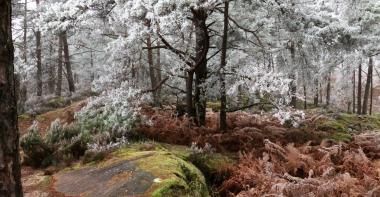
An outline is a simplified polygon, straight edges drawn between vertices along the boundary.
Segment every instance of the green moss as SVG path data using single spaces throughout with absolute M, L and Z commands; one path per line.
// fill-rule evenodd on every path
M 347 130 L 344 124 L 341 123 L 335 120 L 330 120 L 325 122 L 324 122 L 317 126 L 317 128 L 318 130 L 327 131 L 345 132 L 347 131 Z
M 167 197 L 165 196 L 171 197 L 182 196 L 186 196 L 185 191 L 183 191 L 187 189 L 184 185 L 184 181 L 180 181 L 177 179 L 167 179 L 160 183 L 163 185 L 152 193 L 152 197 Z M 189 196 L 188 194 L 187 196 Z
M 119 161 L 128 160 L 134 163 L 140 169 L 150 173 L 161 180 L 161 182 L 154 183 L 149 192 L 151 196 L 159 197 L 164 196 L 209 196 L 208 188 L 204 176 L 200 170 L 192 164 L 185 160 L 190 156 L 190 151 L 188 148 L 181 146 L 174 146 L 152 142 L 143 142 L 141 143 L 137 143 L 131 144 L 112 153 L 107 160 L 99 163 L 97 167 L 102 167 L 107 166 Z
M 335 140 L 335 141 L 339 141 L 348 142 L 352 140 L 352 136 L 350 134 L 346 133 L 341 133 L 340 132 L 332 134 L 329 138 Z
M 59 97 L 52 99 L 47 102 L 47 106 L 54 108 L 58 108 L 64 106 L 65 106 L 66 102 L 65 104 L 65 99 L 62 97 Z
M 36 117 L 36 120 L 40 122 L 44 122 L 47 118 L 42 115 L 40 115 Z
M 164 180 L 163 182 L 159 183 L 155 190 L 153 191 L 152 196 L 160 197 L 163 196 L 209 196 L 208 190 L 205 179 L 201 171 L 196 168 L 193 164 L 189 163 L 174 155 L 167 152 L 156 152 L 154 155 L 138 160 L 137 164 L 139 168 L 143 170 L 151 173 L 155 176 L 160 178 Z
M 21 120 L 29 120 L 32 118 L 30 116 L 26 114 L 21 114 L 23 115 L 19 115 L 18 119 Z
M 208 107 L 206 108 L 210 108 L 215 112 L 220 111 L 221 107 L 221 102 L 219 101 L 212 102 L 210 101 L 208 102 L 207 102 L 206 106 Z
M 44 176 L 44 177 L 40 183 L 39 182 L 39 187 L 44 188 L 49 187 L 53 180 L 52 176 Z
M 366 115 L 360 116 L 353 114 L 349 114 L 343 113 L 341 114 L 340 114 L 335 117 L 335 121 L 342 125 L 348 130 L 348 129 L 356 131 L 373 130 L 375 130 L 380 129 L 380 116 L 376 115 Z

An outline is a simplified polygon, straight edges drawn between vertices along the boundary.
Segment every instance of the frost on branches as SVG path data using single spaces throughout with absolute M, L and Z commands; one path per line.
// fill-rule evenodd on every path
M 119 138 L 127 137 L 135 126 L 141 122 L 142 118 L 139 112 L 139 105 L 142 98 L 139 90 L 133 89 L 125 83 L 119 88 L 104 92 L 100 97 L 91 98 L 88 104 L 80 111 L 76 113 L 76 118 L 84 131 L 94 133 L 94 134 L 101 133 L 99 134 L 105 133 L 106 136 L 114 141 Z

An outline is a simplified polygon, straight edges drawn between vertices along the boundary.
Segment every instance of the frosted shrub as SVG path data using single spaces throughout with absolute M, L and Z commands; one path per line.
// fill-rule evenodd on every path
M 49 165 L 49 161 L 45 158 L 47 158 L 51 155 L 51 151 L 46 144 L 43 139 L 39 132 L 38 123 L 34 122 L 32 126 L 28 129 L 28 133 L 23 136 L 20 141 L 20 145 L 25 155 L 24 156 L 24 162 L 29 165 L 33 166 L 38 167 L 46 165 Z
M 62 141 L 66 140 L 70 140 L 75 137 L 79 135 L 81 130 L 80 129 L 78 126 L 79 125 L 69 124 L 71 125 L 66 124 L 62 125 L 60 121 L 60 119 L 56 119 L 56 120 L 52 122 L 48 132 L 46 136 L 46 143 L 50 145 L 54 145 L 61 142 Z
M 109 133 L 110 141 L 115 142 L 119 139 L 130 134 L 131 130 L 141 121 L 141 116 L 139 115 L 140 91 L 132 88 L 125 84 L 123 84 L 120 88 L 105 92 L 98 97 L 93 98 L 89 101 L 88 105 L 76 114 L 76 118 L 81 126 L 82 132 L 89 132 L 93 134 L 98 133 Z
M 209 143 L 206 143 L 204 147 L 199 147 L 197 143 L 195 142 L 193 142 L 190 148 L 190 149 L 192 152 L 192 154 L 210 154 L 214 152 L 215 151 Z
M 295 127 L 298 127 L 301 121 L 305 119 L 305 113 L 301 111 L 288 111 L 280 110 L 272 116 L 276 117 L 279 120 L 282 125 L 286 124 L 287 125 Z

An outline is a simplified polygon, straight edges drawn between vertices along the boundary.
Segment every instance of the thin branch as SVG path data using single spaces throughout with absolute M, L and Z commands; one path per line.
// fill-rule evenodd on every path
M 143 90 L 141 93 L 143 94 L 157 91 L 169 78 L 167 77 L 164 79 L 158 84 L 153 88 L 151 89 Z

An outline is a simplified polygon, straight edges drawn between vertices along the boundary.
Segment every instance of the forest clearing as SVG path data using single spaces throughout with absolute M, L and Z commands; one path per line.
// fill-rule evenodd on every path
M 380 196 L 380 75 L 378 71 L 380 59 L 380 1 L 330 0 L 124 0 L 0 0 L 0 197 L 234 197 L 278 196 L 295 197 L 343 197 Z

